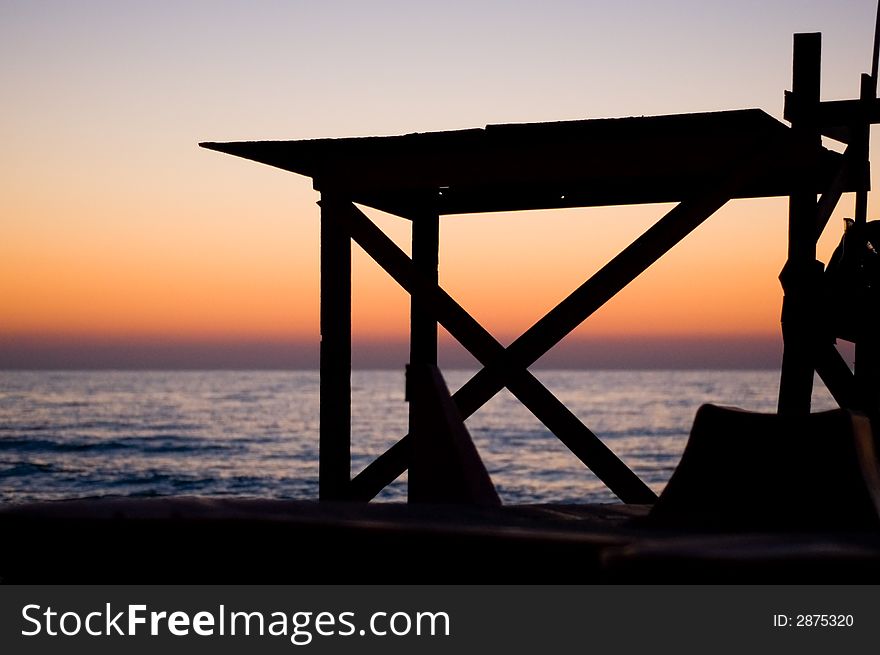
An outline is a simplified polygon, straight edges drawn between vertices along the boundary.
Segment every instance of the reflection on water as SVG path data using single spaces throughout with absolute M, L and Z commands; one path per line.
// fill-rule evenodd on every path
M 0 500 L 7 502 L 112 494 L 135 495 L 197 494 L 309 498 L 317 497 L 318 374 L 314 371 L 192 372 L 14 372 L 0 372 Z M 655 490 L 661 490 L 678 461 L 697 407 L 706 401 L 760 411 L 774 411 L 779 377 L 776 371 L 535 371 L 536 375 Z M 611 502 L 615 497 L 505 390 L 466 422 L 504 502 Z M 402 371 L 355 371 L 352 375 L 352 470 L 358 471 L 405 433 L 407 424 Z M 382 500 L 402 500 L 405 496 L 405 475 L 381 495 Z M 448 370 L 444 374 L 453 391 L 469 378 L 470 372 Z M 813 398 L 816 410 L 835 406 L 822 387 Z

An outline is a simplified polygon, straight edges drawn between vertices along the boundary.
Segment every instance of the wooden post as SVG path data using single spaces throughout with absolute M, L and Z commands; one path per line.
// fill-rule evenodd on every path
M 487 365 L 453 395 L 459 411 L 466 420 L 507 384 L 508 376 L 528 367 L 585 320 L 600 307 L 733 197 L 737 189 L 760 170 L 764 152 L 760 147 L 754 155 L 733 163 L 729 175 L 696 197 L 680 203 L 516 340 L 506 350 L 493 365 Z M 404 438 L 369 465 L 351 481 L 354 497 L 368 501 L 407 469 L 410 446 L 408 436 Z M 464 344 L 472 352 L 475 344 Z M 773 144 L 763 144 L 769 149 Z
M 816 371 L 839 406 L 844 409 L 853 409 L 859 407 L 859 401 L 855 386 L 853 373 L 833 343 L 828 343 L 818 351 L 816 359 Z
M 321 202 L 320 285 L 320 407 L 319 500 L 341 500 L 347 497 L 350 478 L 350 412 L 351 340 L 351 241 L 344 222 L 339 217 L 346 201 L 323 193 Z
M 862 286 L 857 294 L 858 306 L 851 309 L 858 315 L 855 355 L 855 379 L 859 408 L 874 418 L 880 413 L 880 332 L 880 311 L 872 301 L 871 292 Z M 853 145 L 856 149 L 854 160 L 858 170 L 859 190 L 856 196 L 853 236 L 858 249 L 856 253 L 860 269 L 864 264 L 867 236 L 866 230 L 868 191 L 870 187 L 870 167 L 869 160 L 870 124 L 866 117 L 864 122 L 853 128 Z M 861 78 L 860 99 L 866 108 L 876 98 L 876 79 L 864 73 Z M 878 7 L 878 18 L 880 18 L 880 7 Z
M 425 393 L 412 393 L 410 371 L 427 369 L 437 365 L 437 352 L 438 324 L 429 309 L 423 306 L 424 300 L 413 293 L 411 297 L 410 334 L 410 359 L 407 374 L 406 396 L 409 403 L 409 433 L 413 434 L 420 423 L 424 426 L 430 408 Z M 412 217 L 412 264 L 425 280 L 433 284 L 438 284 L 439 242 L 439 215 L 435 212 L 426 212 Z
M 439 216 L 435 213 L 426 213 L 412 219 L 412 261 L 414 266 L 426 280 L 435 284 L 438 282 L 439 235 Z M 411 300 L 411 325 L 410 364 L 436 366 L 437 362 L 437 349 L 438 325 L 431 313 L 420 306 L 420 300 L 414 297 Z
M 788 259 L 780 278 L 784 291 L 782 318 L 782 329 L 784 348 L 778 408 L 781 414 L 809 414 L 810 410 L 817 343 L 812 308 L 817 276 L 816 249 L 817 211 L 815 174 L 805 174 L 804 178 L 790 197 L 788 245 Z M 816 120 L 820 97 L 821 33 L 794 34 L 792 95 L 800 111 L 797 118 L 792 120 L 792 133 L 807 153 L 814 149 L 817 165 L 821 139 Z M 817 171 L 818 165 L 810 168 Z

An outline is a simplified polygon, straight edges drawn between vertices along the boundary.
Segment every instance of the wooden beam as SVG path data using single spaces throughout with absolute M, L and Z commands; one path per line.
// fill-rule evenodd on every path
M 848 128 L 853 125 L 862 124 L 875 124 L 880 123 L 880 101 L 873 97 L 864 103 L 861 99 L 855 100 L 824 101 L 816 103 L 803 102 L 798 98 L 797 91 L 785 92 L 784 118 L 792 123 L 809 123 L 817 130 L 822 131 L 832 128 Z M 795 37 L 813 35 L 800 35 L 796 34 Z
M 815 296 L 816 270 L 816 252 L 817 206 L 815 195 L 815 186 L 818 170 L 812 174 L 805 173 L 800 187 L 791 194 L 789 204 L 788 259 L 780 277 L 785 294 L 783 302 L 782 327 L 784 346 L 778 408 L 781 414 L 809 414 L 815 365 L 816 333 L 812 308 Z M 820 101 L 821 33 L 794 34 L 793 75 L 792 92 L 799 108 L 803 109 L 807 118 L 796 116 L 792 118 L 792 135 L 803 152 L 814 152 L 816 170 L 821 146 L 821 138 L 814 122 L 809 120 Z M 807 162 L 814 156 L 805 156 Z
M 321 333 L 320 358 L 319 500 L 338 500 L 346 498 L 350 479 L 350 422 L 351 326 L 351 241 L 340 215 L 345 205 L 338 199 L 325 194 L 319 204 L 321 208 L 320 279 L 320 327 Z
M 855 384 L 852 372 L 835 346 L 829 343 L 819 349 L 816 358 L 816 371 L 831 394 L 840 407 L 846 409 L 858 409 L 858 402 Z
M 371 220 L 350 203 L 344 215 L 351 238 L 357 243 L 408 292 L 423 299 L 422 307 L 429 308 L 435 318 L 473 355 L 485 366 L 499 363 L 505 354 L 504 347 L 444 291 L 435 284 L 423 278 L 410 259 Z M 632 503 L 650 503 L 657 496 L 606 446 L 587 428 L 526 369 L 514 374 L 508 386 L 511 392 L 591 469 L 622 501 Z

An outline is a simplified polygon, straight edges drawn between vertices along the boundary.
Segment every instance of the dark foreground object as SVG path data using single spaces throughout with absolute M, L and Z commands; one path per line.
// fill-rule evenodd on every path
M 178 498 L 107 498 L 7 506 L 0 511 L 0 576 L 5 583 L 446 583 L 738 582 L 838 582 L 855 583 L 880 582 L 880 534 L 872 531 L 798 534 L 696 532 L 657 527 L 643 521 L 649 508 L 635 505 L 521 506 L 485 508 L 238 499 Z
M 650 513 L 650 521 L 666 527 L 707 528 L 732 532 L 813 532 L 880 531 L 880 471 L 870 422 L 866 416 L 842 409 L 805 415 L 765 414 L 706 404 L 699 409 L 684 453 L 665 489 Z

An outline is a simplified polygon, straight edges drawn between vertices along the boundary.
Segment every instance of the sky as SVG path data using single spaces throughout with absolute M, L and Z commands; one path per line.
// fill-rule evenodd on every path
M 790 87 L 792 33 L 823 31 L 823 100 L 856 97 L 859 73 L 869 71 L 876 3 L 867 1 L 676 1 L 406 2 L 64 2 L 0 0 L 0 86 L 3 90 L 0 165 L 0 368 L 209 368 L 314 367 L 318 350 L 318 195 L 304 177 L 198 148 L 197 142 L 380 135 L 477 127 L 490 124 L 693 112 L 758 107 L 781 120 L 784 90 Z M 776 278 L 786 256 L 787 200 L 780 198 L 731 202 L 539 362 L 546 366 L 609 367 L 772 367 L 779 363 L 781 290 Z M 671 207 L 655 205 L 444 217 L 441 221 L 440 279 L 443 287 L 504 343 L 511 341 Z M 407 297 L 355 246 L 353 257 L 353 359 L 357 366 L 399 367 L 406 361 Z M 819 246 L 826 262 L 853 203 L 846 196 Z M 371 210 L 370 216 L 408 252 L 409 223 Z M 443 335 L 442 363 L 465 366 L 473 363 Z

